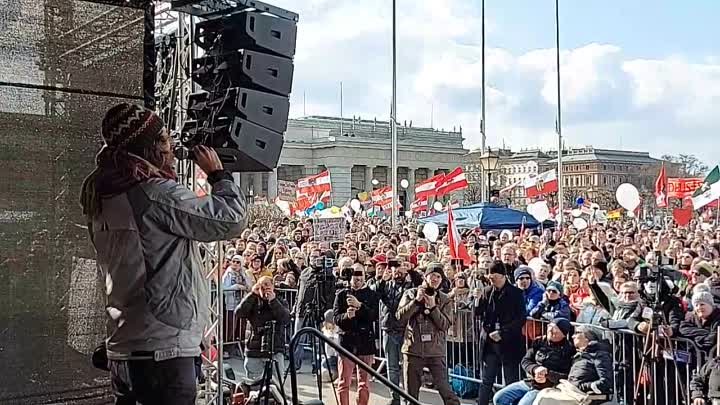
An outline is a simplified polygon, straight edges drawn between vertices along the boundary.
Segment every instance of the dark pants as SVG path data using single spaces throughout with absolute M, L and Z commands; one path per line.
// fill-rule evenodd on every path
M 483 360 L 484 366 L 482 376 L 482 383 L 479 390 L 478 405 L 488 405 L 492 397 L 493 387 L 501 370 L 504 377 L 504 385 L 506 386 L 518 381 L 520 377 L 519 361 L 511 361 L 501 356 L 498 345 L 487 343 L 483 355 Z
M 134 405 L 138 404 L 145 405 L 194 405 L 196 400 L 196 375 L 194 358 L 177 358 L 159 362 L 151 360 L 131 361 L 110 361 L 111 382 L 113 393 L 116 397 L 116 405 Z
M 447 365 L 445 357 L 422 357 L 403 354 L 404 376 L 404 387 L 409 395 L 416 399 L 418 398 L 423 376 L 423 368 L 427 367 L 433 379 L 433 383 L 441 397 L 444 405 L 460 405 L 460 400 L 452 390 L 449 384 Z

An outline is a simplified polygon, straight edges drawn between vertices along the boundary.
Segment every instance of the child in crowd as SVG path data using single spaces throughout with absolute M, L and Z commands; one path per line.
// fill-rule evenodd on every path
M 323 380 L 327 382 L 331 382 L 338 378 L 338 353 L 329 345 L 325 343 L 325 351 L 328 359 L 323 359 L 322 370 L 323 368 Z M 334 342 L 339 344 L 339 338 L 338 329 L 333 320 L 333 310 L 329 310 L 324 313 L 324 321 L 321 328 L 323 334 Z

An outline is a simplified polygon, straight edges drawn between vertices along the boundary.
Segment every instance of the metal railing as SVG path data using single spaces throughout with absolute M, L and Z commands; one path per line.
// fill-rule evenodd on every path
M 606 341 L 609 345 L 614 367 L 613 374 L 614 399 L 621 404 L 690 404 L 689 384 L 693 376 L 707 359 L 707 354 L 698 348 L 693 341 L 683 338 L 671 338 L 673 350 L 660 352 L 663 358 L 651 364 L 650 372 L 641 388 L 640 401 L 634 401 L 634 390 L 638 376 L 641 374 L 641 362 L 643 357 L 645 336 L 628 330 L 609 329 L 596 325 L 591 325 Z M 481 325 L 473 310 L 464 304 L 456 305 L 451 309 L 452 325 L 448 331 L 447 340 L 447 362 L 450 379 L 460 379 L 480 384 L 482 380 L 483 361 L 479 348 Z M 535 338 L 546 335 L 548 322 L 529 318 L 523 330 L 525 345 L 527 350 Z M 377 326 L 376 355 L 376 372 L 387 374 L 385 355 L 382 344 L 384 336 L 381 328 Z M 297 296 L 297 290 L 285 290 L 277 289 L 277 293 L 292 309 Z M 297 343 L 294 328 L 294 322 L 290 322 L 287 333 Z M 504 377 L 500 374 L 495 384 L 500 387 L 505 385 Z M 452 372 L 458 365 L 464 368 L 463 375 Z M 670 361 L 671 353 L 676 356 L 676 362 Z M 525 372 L 521 370 L 521 376 L 525 376 Z M 315 334 L 323 335 L 319 331 Z

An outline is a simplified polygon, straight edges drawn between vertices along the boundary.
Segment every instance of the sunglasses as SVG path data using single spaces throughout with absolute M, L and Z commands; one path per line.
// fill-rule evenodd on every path
M 559 294 L 559 291 L 552 289 L 548 289 L 546 290 L 548 294 Z
M 236 263 L 239 264 L 242 262 L 238 260 L 232 260 L 232 263 Z

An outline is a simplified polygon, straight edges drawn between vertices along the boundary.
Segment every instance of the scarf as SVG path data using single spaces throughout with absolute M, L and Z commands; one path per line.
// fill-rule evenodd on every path
M 81 205 L 83 209 L 83 214 L 90 218 L 96 218 L 102 211 L 102 199 L 112 197 L 124 193 L 137 184 L 152 178 L 163 178 L 177 181 L 176 174 L 171 170 L 162 170 L 143 158 L 129 152 L 105 145 L 96 156 L 96 167 L 83 181 L 81 192 Z

